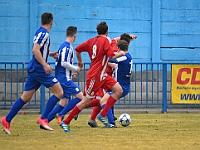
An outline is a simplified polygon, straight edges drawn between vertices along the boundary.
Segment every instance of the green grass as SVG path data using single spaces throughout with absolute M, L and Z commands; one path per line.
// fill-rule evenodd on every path
M 183 149 L 190 150 L 195 150 L 200 149 L 200 114 L 192 114 L 189 113 L 185 114 L 131 114 L 132 121 L 131 125 L 127 127 L 123 127 L 119 125 L 118 120 L 117 122 L 118 128 L 92 128 L 87 125 L 87 121 L 90 115 L 86 114 L 81 114 L 77 121 L 72 120 L 71 125 L 72 133 L 66 133 L 57 125 L 56 120 L 52 121 L 50 124 L 54 131 L 50 131 L 40 130 L 38 124 L 36 124 L 36 120 L 39 115 L 31 115 L 27 114 L 23 115 L 17 115 L 13 120 L 11 126 L 11 135 L 7 135 L 2 131 L 0 131 L 0 149 L 5 150 L 158 150 L 169 150 L 173 149 L 176 150 Z M 104 126 L 99 122 L 97 123 L 101 126 Z M 117 113 L 116 116 L 120 116 Z

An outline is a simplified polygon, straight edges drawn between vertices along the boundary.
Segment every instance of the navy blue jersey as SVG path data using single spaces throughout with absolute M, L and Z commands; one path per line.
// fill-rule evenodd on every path
M 34 38 L 33 43 L 36 43 L 40 45 L 41 46 L 40 51 L 43 58 L 47 63 L 48 56 L 49 54 L 50 40 L 49 33 L 45 28 L 41 27 L 36 31 Z M 28 72 L 34 72 L 32 71 L 41 72 L 45 72 L 44 68 L 43 67 L 37 60 L 34 55 L 33 55 L 28 67 Z
M 72 79 L 72 75 L 73 71 L 69 69 L 62 66 L 61 63 L 62 62 L 66 62 L 72 65 L 73 65 L 73 48 L 70 44 L 70 43 L 65 41 L 60 47 L 58 50 L 58 58 L 56 60 L 55 75 L 56 77 L 59 81 L 70 80 Z
M 128 53 L 127 52 L 125 56 L 122 56 L 116 59 L 116 60 L 118 64 L 116 76 L 117 81 L 118 81 L 121 86 L 126 86 L 130 87 L 130 80 L 132 68 L 132 58 L 130 54 Z

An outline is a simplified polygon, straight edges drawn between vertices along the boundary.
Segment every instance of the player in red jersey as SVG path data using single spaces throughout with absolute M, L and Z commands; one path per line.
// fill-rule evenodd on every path
M 101 106 L 99 105 L 98 105 L 94 107 L 91 114 L 90 119 L 88 121 L 88 125 L 90 125 L 92 127 L 98 127 L 98 126 L 95 120 L 96 117 L 101 110 Z M 137 36 L 136 35 L 124 33 L 125 34 L 121 34 L 120 37 L 118 37 L 111 40 L 116 40 L 118 42 L 120 40 L 124 40 L 128 42 L 129 43 L 133 40 L 137 38 Z M 115 63 L 108 62 L 108 65 L 106 71 L 107 74 L 114 77 L 115 79 L 117 75 L 116 76 L 115 68 L 117 67 Z M 109 118 L 113 117 L 110 115 L 113 115 L 114 119 L 114 121 L 118 119 L 114 116 L 114 105 L 113 105 L 111 109 L 112 113 L 112 114 L 109 114 L 108 112 L 107 116 L 109 123 L 113 124 L 114 126 L 111 127 L 116 127 L 116 125 L 112 122 L 110 122 Z M 118 51 L 118 47 L 116 45 L 115 47 L 115 51 Z M 106 92 L 108 92 L 107 90 Z M 103 99 L 103 96 L 102 97 Z
M 106 105 L 99 115 L 97 117 L 103 124 L 107 126 L 111 126 L 105 118 L 106 115 L 109 110 L 114 104 L 121 95 L 123 91 L 121 87 L 117 82 L 115 79 L 110 76 L 107 75 L 106 70 L 109 58 L 116 58 L 122 55 L 126 54 L 122 51 L 115 53 L 114 52 L 112 45 L 116 45 L 116 41 L 115 40 L 110 43 L 110 42 L 107 37 L 108 31 L 108 27 L 106 23 L 107 22 L 102 22 L 97 25 L 96 29 L 97 29 L 98 36 L 94 37 L 85 42 L 81 44 L 75 48 L 79 66 L 82 67 L 83 65 L 81 54 L 83 52 L 88 52 L 91 62 L 91 64 L 86 76 L 86 82 L 83 99 L 77 104 L 65 120 L 60 123 L 60 125 L 64 130 L 66 132 L 70 132 L 70 125 L 69 125 L 74 116 L 78 114 L 85 108 L 89 105 L 91 101 L 99 89 L 102 88 L 106 90 L 110 89 L 115 92 L 113 92 L 113 93 L 109 98 Z

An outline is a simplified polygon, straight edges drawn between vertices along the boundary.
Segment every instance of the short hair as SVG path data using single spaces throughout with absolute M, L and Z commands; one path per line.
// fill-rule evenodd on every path
M 126 41 L 124 40 L 120 40 L 117 42 L 117 46 L 120 50 L 124 51 L 128 50 L 128 45 L 130 44 Z
M 120 35 L 120 40 L 124 40 L 128 42 L 129 43 L 130 43 L 131 37 L 129 34 L 125 33 L 124 33 Z
M 108 27 L 106 23 L 107 22 L 100 22 L 97 26 L 96 28 L 98 35 L 106 34 L 107 30 L 108 32 Z
M 41 17 L 41 21 L 42 25 L 50 24 L 53 20 L 53 16 L 52 13 L 48 12 L 46 12 L 42 14 Z
M 76 33 L 77 35 L 77 27 L 73 26 L 69 26 L 66 30 L 66 35 L 67 37 L 71 37 L 75 35 Z

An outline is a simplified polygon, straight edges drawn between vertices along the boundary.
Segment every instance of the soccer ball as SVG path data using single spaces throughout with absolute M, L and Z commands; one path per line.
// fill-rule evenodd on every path
M 131 121 L 130 115 L 126 113 L 124 113 L 120 115 L 119 119 L 119 123 L 124 127 L 126 127 L 130 125 Z

